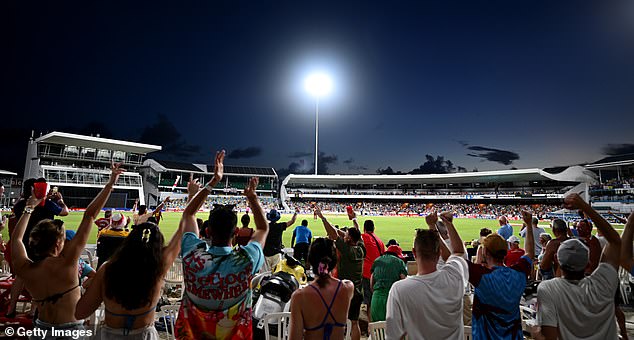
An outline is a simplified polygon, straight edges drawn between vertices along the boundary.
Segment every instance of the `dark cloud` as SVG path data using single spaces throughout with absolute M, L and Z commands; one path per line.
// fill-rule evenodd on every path
M 630 154 L 634 153 L 634 144 L 607 144 L 607 145 L 603 147 L 602 152 L 606 155 L 613 156 L 617 155 Z
M 233 150 L 228 153 L 227 157 L 232 159 L 251 158 L 252 158 L 256 157 L 260 155 L 262 151 L 260 147 L 251 146 L 253 147 L 249 147 L 242 149 L 237 149 Z
M 291 162 L 288 167 L 284 168 L 280 168 L 276 169 L 279 177 L 282 178 L 289 174 L 310 174 L 314 173 L 314 163 L 310 162 L 300 159 L 300 160 Z M 329 168 L 330 166 L 338 163 L 338 156 L 333 154 L 331 155 L 327 155 L 323 152 L 320 152 L 318 162 L 319 162 L 318 173 L 321 174 L 329 174 Z
M 349 165 L 353 163 L 354 163 L 354 159 L 352 158 L 351 158 L 344 160 L 343 163 Z
M 510 151 L 491 148 L 479 146 L 470 146 L 466 149 L 477 152 L 473 153 L 466 154 L 471 157 L 480 158 L 493 162 L 500 163 L 504 165 L 509 165 L 520 158 L 518 154 L 514 152 Z
M 469 146 L 468 142 L 463 140 L 459 140 L 457 141 L 461 146 L 465 147 Z
M 425 157 L 425 162 L 418 167 L 407 173 L 408 174 L 440 174 L 460 172 L 467 172 L 466 168 L 459 166 L 455 165 L 452 161 L 444 158 L 444 156 L 438 156 L 434 157 L 428 154 Z M 396 171 L 389 165 L 386 169 L 381 168 L 377 169 L 376 173 L 389 175 L 396 174 L 405 174 L 401 171 Z
M 430 155 L 425 155 L 426 161 L 421 165 L 417 168 L 409 172 L 411 174 L 438 174 L 453 173 L 458 170 L 451 160 L 445 160 L 444 156 L 436 156 L 436 158 Z
M 298 152 L 294 152 L 288 155 L 289 158 L 303 158 L 311 156 L 315 156 L 313 155 L 315 154 L 308 152 L 296 151 Z
M 367 171 L 369 168 L 365 166 L 361 165 L 351 165 L 347 167 L 349 170 L 360 171 Z
M 181 134 L 173 123 L 169 119 L 168 117 L 162 114 L 157 114 L 157 120 L 144 128 L 141 134 L 139 141 L 145 143 L 158 145 L 162 146 L 162 150 L 151 155 L 161 157 L 169 157 L 168 159 L 180 161 L 192 161 L 203 156 L 200 146 L 187 143 L 187 141 L 183 139 Z

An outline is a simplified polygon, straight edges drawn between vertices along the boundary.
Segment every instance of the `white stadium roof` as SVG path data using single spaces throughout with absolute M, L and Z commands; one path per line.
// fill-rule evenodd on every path
M 12 172 L 4 170 L 0 170 L 0 175 L 7 176 L 17 176 L 17 173 Z
M 486 183 L 540 181 L 549 180 L 565 182 L 587 183 L 591 184 L 596 182 L 596 175 L 591 171 L 579 166 L 572 166 L 558 173 L 551 173 L 542 169 L 535 168 L 527 169 L 505 170 L 474 172 L 442 174 L 436 174 L 414 175 L 410 174 L 400 175 L 317 175 L 291 174 L 286 177 L 283 182 L 283 186 L 290 184 L 434 184 L 457 183 Z
M 93 148 L 100 149 L 104 149 L 136 153 L 145 154 L 156 151 L 159 151 L 163 148 L 160 146 L 112 139 L 67 133 L 54 131 L 36 139 L 36 142 L 40 142 L 58 144 Z

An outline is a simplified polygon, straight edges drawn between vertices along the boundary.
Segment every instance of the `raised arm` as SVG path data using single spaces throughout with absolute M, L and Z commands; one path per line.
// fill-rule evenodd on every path
M 249 182 L 248 186 L 244 189 L 244 195 L 246 196 L 253 215 L 254 221 L 256 228 L 250 240 L 260 243 L 260 245 L 264 247 L 269 230 L 269 226 L 266 219 L 265 215 L 264 210 L 261 205 L 257 196 L 256 191 L 259 181 L 258 177 L 252 177 Z
M 316 207 L 315 212 L 320 219 L 322 220 L 323 224 L 328 236 L 331 240 L 335 240 L 339 238 L 340 237 L 345 237 L 346 233 L 340 230 L 335 229 L 327 220 L 323 215 L 320 209 L 321 208 L 317 208 Z
M 214 175 L 204 188 L 198 191 L 188 203 L 181 217 L 181 223 L 184 223 L 183 233 L 187 232 L 191 232 L 196 235 L 200 234 L 196 220 L 196 214 L 203 204 L 214 186 L 219 183 L 223 176 L 225 151 L 223 150 L 216 153 L 215 160 Z M 198 189 L 201 186 L 196 182 L 190 182 L 188 184 L 188 191 L 191 196 L 190 188 L 193 191 L 197 185 Z
M 173 235 L 168 244 L 163 250 L 164 267 L 163 269 L 165 274 L 169 270 L 180 251 L 183 232 L 184 228 L 184 224 L 183 220 L 181 220 L 178 227 L 176 231 Z
M 43 199 L 36 199 L 33 194 L 26 202 L 24 211 L 17 223 L 10 238 L 10 243 L 12 254 L 11 258 L 12 258 L 13 269 L 17 275 L 21 275 L 23 272 L 32 261 L 28 258 L 25 246 L 22 241 L 27 226 L 34 208 L 38 206 Z
M 70 263 L 77 262 L 86 244 L 95 220 L 103 208 L 111 193 L 115 184 L 125 169 L 121 168 L 121 163 L 113 163 L 111 167 L 111 174 L 108 182 L 100 192 L 87 207 L 76 233 L 75 237 L 65 245 L 61 255 Z
M 295 208 L 295 211 L 291 219 L 287 222 L 286 223 L 287 227 L 291 227 L 295 222 L 296 221 L 299 210 L 299 208 Z
M 430 230 L 434 230 L 437 232 L 440 243 L 441 256 L 443 260 L 443 261 L 447 261 L 448 258 L 451 254 L 451 252 L 442 238 L 442 237 L 438 231 L 436 224 L 438 220 L 438 217 L 436 212 L 435 211 L 425 216 L 425 220 Z
M 134 213 L 137 211 L 138 204 L 139 202 L 139 198 L 136 198 L 131 212 Z
M 155 209 L 152 213 L 152 215 L 154 215 L 158 213 L 164 208 L 165 204 L 169 202 L 170 200 L 170 196 L 167 196 Z
M 61 211 L 56 215 L 61 216 L 66 216 L 69 214 L 69 210 L 67 206 L 65 204 L 63 200 L 62 194 L 60 192 L 56 192 L 52 195 L 52 199 L 61 209 Z
M 629 272 L 630 272 L 634 266 L 633 251 L 634 225 L 634 212 L 629 215 L 622 236 L 620 258 L 621 266 Z
M 103 300 L 102 293 L 105 276 L 105 271 L 109 263 L 104 263 L 97 271 L 90 286 L 81 297 L 76 306 L 75 311 L 75 318 L 79 320 L 85 319 L 91 316 L 101 304 Z
M 296 229 L 294 229 L 292 234 L 291 247 L 292 248 L 294 247 L 296 235 Z
M 348 210 L 347 213 L 349 218 L 353 223 L 354 228 L 361 230 L 360 229 L 359 224 L 358 224 L 356 212 L 353 210 Z
M 527 227 L 524 249 L 525 248 L 526 256 L 528 256 L 532 261 L 535 257 L 535 242 L 533 229 L 532 222 L 532 214 L 527 211 L 522 211 L 522 215 L 525 225 L 531 227 Z
M 620 257 L 621 239 L 619 235 L 605 219 L 577 194 L 572 194 L 564 198 L 564 204 L 567 209 L 580 209 L 594 222 L 598 230 L 600 230 L 608 242 L 608 244 L 604 250 L 601 261 L 606 262 L 618 269 L 620 261 Z
M 444 212 L 439 216 L 447 228 L 449 238 L 451 245 L 451 251 L 452 255 L 463 256 L 465 252 L 464 247 L 462 240 L 458 234 L 453 223 L 453 214 L 450 212 Z
M 190 173 L 190 176 L 187 188 L 188 194 L 187 200 L 186 202 L 188 203 L 192 200 L 194 196 L 200 189 L 199 179 L 194 179 L 193 174 L 194 173 Z

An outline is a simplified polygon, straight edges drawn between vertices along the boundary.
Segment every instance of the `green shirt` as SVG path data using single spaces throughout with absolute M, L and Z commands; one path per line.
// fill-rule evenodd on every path
M 386 254 L 377 258 L 372 265 L 371 271 L 374 277 L 374 283 L 373 290 L 382 290 L 389 291 L 393 283 L 401 279 L 400 274 L 407 276 L 408 273 L 405 262 L 394 255 Z
M 352 281 L 357 291 L 361 291 L 361 285 L 363 264 L 366 252 L 363 242 L 361 240 L 354 246 L 347 244 L 340 236 L 335 242 L 336 247 L 340 254 L 340 257 L 338 265 L 338 275 L 339 279 L 346 279 Z

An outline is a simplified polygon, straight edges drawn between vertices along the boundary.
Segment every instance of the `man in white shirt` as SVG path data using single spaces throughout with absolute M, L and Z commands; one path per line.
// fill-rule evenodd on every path
M 617 330 L 614 311 L 614 298 L 619 284 L 617 271 L 619 264 L 621 241 L 619 234 L 595 211 L 577 193 L 565 197 L 564 203 L 567 209 L 581 209 L 596 225 L 608 241 L 600 263 L 596 270 L 589 276 L 584 276 L 584 271 L 588 262 L 589 250 L 579 239 L 570 239 L 562 242 L 557 251 L 557 255 L 562 273 L 562 277 L 542 282 L 538 287 L 538 307 L 537 320 L 541 328 L 540 333 L 534 334 L 536 339 L 617 339 Z
M 469 274 L 467 264 L 463 257 L 464 249 L 460 238 L 448 215 L 442 214 L 441 219 L 447 228 L 452 247 L 451 254 L 435 229 L 427 230 L 417 230 L 413 250 L 416 256 L 418 274 L 394 283 L 388 297 L 386 319 L 386 339 L 400 339 L 406 335 L 411 339 L 464 339 L 463 314 L 463 304 L 464 282 Z M 442 252 L 446 261 L 444 266 L 437 268 L 437 264 Z M 436 213 L 432 213 L 429 218 L 437 218 Z M 435 225 L 435 221 L 429 220 L 429 226 Z
M 539 220 L 537 217 L 533 217 L 532 220 L 532 228 L 534 236 L 534 240 L 539 240 L 539 238 L 541 234 L 546 232 L 544 228 L 540 227 L 539 228 L 538 222 L 539 224 Z M 537 255 L 541 254 L 542 250 L 542 245 L 538 242 L 534 242 L 535 244 L 534 249 L 535 247 L 535 255 Z M 529 228 L 529 226 L 524 225 L 523 227 L 520 231 L 520 237 L 525 238 L 526 238 L 526 233 Z

